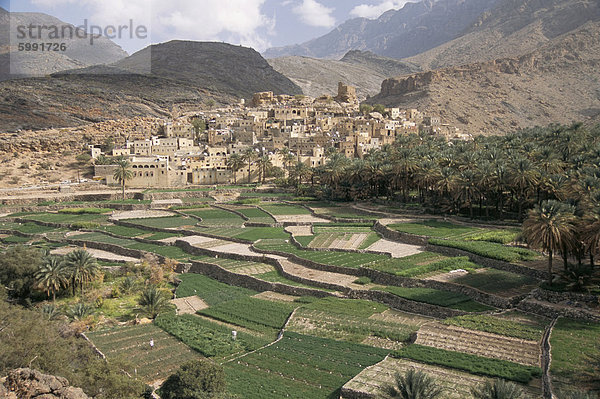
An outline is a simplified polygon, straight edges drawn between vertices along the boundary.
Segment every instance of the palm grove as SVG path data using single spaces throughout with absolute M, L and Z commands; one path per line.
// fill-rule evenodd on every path
M 298 194 L 333 200 L 352 201 L 383 197 L 411 207 L 422 207 L 431 213 L 456 214 L 486 220 L 510 220 L 524 222 L 523 238 L 528 244 L 549 254 L 548 269 L 551 275 L 553 256 L 562 255 L 565 270 L 577 274 L 586 273 L 583 260 L 593 269 L 594 259 L 600 252 L 600 125 L 589 129 L 580 124 L 527 129 L 503 136 L 479 136 L 470 141 L 448 141 L 440 137 L 413 135 L 398 137 L 393 145 L 386 145 L 378 150 L 372 150 L 362 159 L 350 159 L 333 151 L 328 151 L 328 160 L 323 166 L 311 168 L 301 164 L 290 167 L 290 175 L 287 183 L 297 187 Z M 577 263 L 569 270 L 569 259 L 574 259 Z

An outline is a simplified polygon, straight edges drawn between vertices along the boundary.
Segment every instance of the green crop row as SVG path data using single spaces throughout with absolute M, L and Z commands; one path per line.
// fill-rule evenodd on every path
M 457 240 L 429 239 L 430 244 L 458 249 L 473 253 L 485 257 L 509 262 L 526 261 L 537 259 L 538 254 L 532 251 L 526 249 L 506 246 L 496 243 L 481 241 L 461 241 Z
M 269 339 L 260 338 L 243 332 L 238 332 L 236 341 L 232 339 L 231 328 L 217 324 L 193 315 L 185 315 L 177 316 L 173 313 L 159 315 L 155 321 L 156 325 L 197 351 L 203 355 L 209 357 L 222 357 L 236 353 L 254 350 L 268 343 Z
M 533 285 L 537 283 L 533 278 L 517 274 L 499 270 L 492 269 L 488 269 L 480 272 L 461 276 L 453 280 L 454 283 L 470 286 L 491 293 L 503 293 L 523 287 Z
M 427 288 L 411 288 L 392 286 L 382 288 L 378 290 L 388 292 L 403 298 L 419 302 L 471 312 L 479 312 L 494 309 L 474 301 L 469 297 L 463 294 Z
M 255 295 L 257 292 L 245 288 L 233 286 L 220 282 L 203 275 L 189 273 L 191 274 L 182 274 L 178 276 L 181 281 L 177 289 L 176 294 L 178 298 L 197 295 L 210 306 L 214 306 L 224 302 L 235 300 L 244 297 Z
M 471 235 L 475 233 L 479 233 L 483 231 L 483 229 L 458 225 L 447 222 L 431 220 L 419 222 L 394 224 L 388 225 L 389 228 L 401 232 L 424 236 L 442 238 L 463 238 Z
M 244 357 L 238 362 L 225 365 L 229 388 L 232 393 L 238 393 L 247 399 L 279 398 L 283 397 L 309 399 L 337 397 L 341 386 L 364 368 L 380 361 L 387 355 L 388 351 L 362 345 L 334 341 L 329 339 L 314 337 L 293 333 L 286 333 L 282 340 L 274 345 Z
M 452 325 L 469 329 L 475 330 L 528 340 L 539 341 L 544 331 L 542 328 L 527 325 L 508 320 L 486 315 L 465 315 L 444 320 L 443 323 L 447 325 Z
M 503 244 L 508 244 L 517 240 L 521 233 L 521 229 L 516 229 L 493 230 L 475 234 L 469 236 L 465 240 L 476 241 L 486 241 L 498 243 Z
M 207 309 L 201 310 L 198 313 L 218 320 L 250 329 L 262 333 L 268 334 L 281 329 L 296 305 L 292 303 L 278 302 L 268 301 L 251 297 L 244 297 L 234 300 L 220 303 Z
M 475 355 L 445 350 L 421 345 L 413 344 L 399 350 L 394 353 L 395 357 L 405 358 L 429 364 L 443 366 L 465 371 L 474 374 L 500 378 L 515 381 L 522 383 L 528 383 L 532 378 L 541 377 L 541 369 L 538 367 L 527 366 L 504 360 L 494 359 L 482 357 Z

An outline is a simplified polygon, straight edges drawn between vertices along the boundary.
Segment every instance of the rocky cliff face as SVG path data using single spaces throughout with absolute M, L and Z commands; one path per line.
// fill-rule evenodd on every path
M 590 22 L 575 31 L 556 38 L 540 49 L 521 56 L 434 70 L 386 80 L 382 83 L 381 92 L 369 102 L 404 107 L 416 107 L 441 116 L 444 121 L 457 126 L 472 133 L 503 133 L 517 128 L 554 123 L 566 123 L 596 118 L 600 112 L 600 74 L 598 67 L 600 63 L 600 23 Z
M 349 51 L 354 49 L 371 51 L 380 55 L 399 59 L 412 56 L 428 50 L 455 38 L 477 21 L 481 14 L 489 10 L 499 0 L 423 0 L 416 3 L 407 3 L 401 10 L 390 10 L 375 20 L 360 18 L 350 20 L 342 24 L 326 35 L 298 45 L 270 49 L 265 52 L 266 58 L 271 58 L 294 55 L 321 58 L 339 58 Z
M 475 23 L 458 37 L 430 50 L 406 60 L 419 65 L 424 69 L 431 69 L 487 61 L 500 58 L 513 57 L 532 52 L 556 38 L 578 28 L 588 22 L 600 20 L 600 3 L 591 0 L 501 0 L 490 10 L 481 14 Z
M 325 94 L 330 95 L 337 95 L 337 82 L 343 82 L 357 88 L 357 94 L 361 100 L 378 93 L 383 80 L 394 76 L 411 73 L 420 70 L 414 65 L 394 59 L 378 56 L 370 52 L 355 50 L 347 53 L 341 60 L 330 60 L 293 56 L 270 59 L 269 62 L 275 70 L 288 77 L 301 88 L 304 94 L 315 97 Z
M 11 370 L 7 377 L 0 380 L 0 398 L 13 399 L 28 399 L 32 398 L 49 399 L 89 399 L 82 389 L 69 386 L 68 381 L 64 378 L 43 374 L 38 371 L 26 368 Z

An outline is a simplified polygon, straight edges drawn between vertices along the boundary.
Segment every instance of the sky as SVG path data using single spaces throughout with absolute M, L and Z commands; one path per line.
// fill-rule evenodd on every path
M 40 12 L 49 14 L 74 25 L 83 26 L 87 20 L 88 32 L 92 25 L 106 32 L 112 32 L 110 26 L 132 26 L 134 31 L 139 26 L 147 27 L 148 35 L 131 35 L 126 27 L 120 36 L 112 39 L 130 54 L 151 44 L 177 39 L 203 41 L 220 41 L 252 47 L 261 52 L 268 48 L 300 43 L 323 35 L 348 19 L 356 17 L 376 18 L 389 9 L 400 9 L 407 0 L 166 0 L 0 0 L 0 6 L 15 12 Z

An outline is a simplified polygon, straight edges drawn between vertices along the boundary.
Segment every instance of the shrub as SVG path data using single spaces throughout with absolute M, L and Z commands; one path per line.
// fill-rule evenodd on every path
M 225 375 L 223 367 L 207 359 L 200 359 L 182 365 L 177 372 L 169 377 L 163 384 L 160 391 L 161 397 L 165 399 L 210 399 L 218 397 L 225 392 L 226 388 Z
M 365 276 L 361 276 L 363 277 L 360 277 L 354 281 L 355 284 L 364 285 L 370 284 L 372 282 L 370 278 Z
M 58 213 L 67 214 L 102 214 L 107 213 L 107 209 L 101 208 L 65 208 L 59 210 Z

